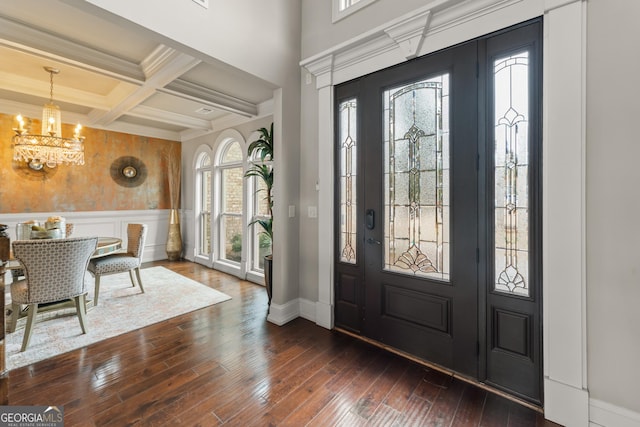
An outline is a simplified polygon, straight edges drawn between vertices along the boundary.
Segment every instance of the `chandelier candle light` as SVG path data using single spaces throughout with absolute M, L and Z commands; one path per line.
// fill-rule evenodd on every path
M 28 162 L 30 169 L 39 170 L 45 165 L 50 168 L 54 168 L 59 164 L 65 163 L 79 165 L 84 165 L 84 137 L 79 134 L 83 126 L 78 123 L 72 138 L 63 138 L 61 130 L 61 114 L 59 106 L 53 104 L 53 75 L 58 74 L 60 70 L 50 67 L 43 67 L 50 75 L 50 102 L 44 105 L 42 119 L 41 134 L 30 134 L 28 126 L 21 114 L 16 116 L 17 127 L 13 128 L 15 134 L 12 139 L 14 150 L 14 160 Z

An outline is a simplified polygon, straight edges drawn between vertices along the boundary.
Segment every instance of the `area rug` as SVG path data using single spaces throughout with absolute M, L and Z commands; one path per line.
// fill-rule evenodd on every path
M 14 369 L 79 348 L 177 316 L 231 299 L 229 296 L 160 266 L 140 269 L 145 293 L 141 294 L 139 286 L 132 287 L 128 273 L 103 276 L 101 280 L 99 305 L 90 309 L 87 314 L 87 334 L 82 334 L 79 322 L 74 309 L 40 314 L 32 332 L 30 344 L 25 352 L 20 352 L 26 322 L 26 318 L 20 319 L 15 332 L 7 334 L 5 339 L 7 369 Z M 93 278 L 88 272 L 86 278 L 89 291 L 89 300 L 93 295 Z

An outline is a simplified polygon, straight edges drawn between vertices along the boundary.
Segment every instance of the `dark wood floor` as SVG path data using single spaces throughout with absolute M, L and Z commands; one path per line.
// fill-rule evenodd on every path
M 188 262 L 155 262 L 230 295 L 231 300 L 10 372 L 9 405 L 63 405 L 66 426 L 123 426 L 127 425 L 208 426 L 222 425 L 247 426 L 369 426 L 532 426 L 555 425 L 544 420 L 541 414 L 461 381 L 428 369 L 348 336 L 321 328 L 306 320 L 297 319 L 281 327 L 266 322 L 266 293 L 264 288 Z

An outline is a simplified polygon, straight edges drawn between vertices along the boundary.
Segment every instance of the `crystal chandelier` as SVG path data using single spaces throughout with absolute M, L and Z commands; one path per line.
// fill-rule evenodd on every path
M 29 167 L 35 170 L 39 170 L 45 166 L 53 168 L 60 164 L 65 163 L 79 165 L 84 165 L 84 137 L 80 136 L 81 124 L 77 125 L 72 138 L 63 138 L 61 130 L 61 114 L 59 106 L 53 104 L 53 75 L 58 74 L 60 70 L 50 67 L 43 67 L 50 75 L 50 101 L 43 108 L 41 134 L 30 134 L 30 120 L 26 120 L 20 115 L 16 116 L 17 127 L 13 128 L 15 134 L 12 139 L 14 150 L 14 160 L 28 162 Z

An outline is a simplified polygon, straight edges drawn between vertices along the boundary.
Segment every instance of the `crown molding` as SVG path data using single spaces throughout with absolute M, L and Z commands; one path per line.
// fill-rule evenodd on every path
M 429 53 L 425 50 L 425 40 L 438 33 L 461 25 L 469 21 L 513 5 L 524 0 L 477 0 L 471 1 L 449 0 L 436 0 L 418 9 L 315 55 L 301 61 L 299 65 L 306 69 L 317 78 L 323 76 L 323 81 L 315 83 L 318 88 L 358 76 L 359 71 L 349 72 L 351 68 L 356 68 L 366 63 L 380 63 L 379 69 L 389 66 Z M 340 79 L 336 78 L 336 73 L 340 74 Z
M 132 83 L 140 83 L 144 81 L 144 73 L 138 64 L 126 60 L 52 34 L 0 16 L 0 45 L 44 58 L 53 60 L 76 67 Z

